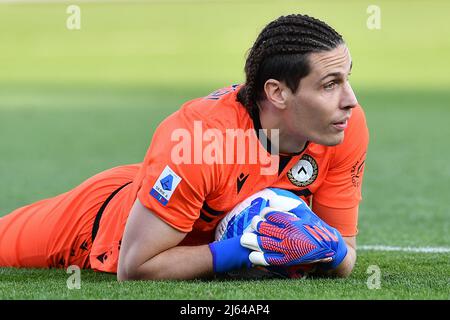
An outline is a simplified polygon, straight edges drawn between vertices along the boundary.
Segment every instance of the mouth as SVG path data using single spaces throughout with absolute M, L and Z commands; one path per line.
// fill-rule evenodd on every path
M 338 131 L 342 131 L 347 128 L 348 122 L 348 118 L 346 118 L 339 121 L 335 122 L 332 123 L 333 127 L 335 127 Z

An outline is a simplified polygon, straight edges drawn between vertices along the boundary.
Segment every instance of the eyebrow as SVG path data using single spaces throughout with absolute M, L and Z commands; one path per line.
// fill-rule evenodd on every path
M 321 78 L 320 81 L 322 81 L 328 77 L 339 77 L 343 74 L 339 72 L 332 72 L 334 73 L 330 73 Z M 350 70 L 349 72 L 351 72 L 353 64 L 353 61 L 352 63 L 351 61 Z

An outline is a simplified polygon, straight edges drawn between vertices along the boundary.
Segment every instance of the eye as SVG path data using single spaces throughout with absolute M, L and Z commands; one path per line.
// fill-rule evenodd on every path
M 329 82 L 324 85 L 324 89 L 327 90 L 333 90 L 337 85 L 338 84 L 334 81 L 331 81 Z

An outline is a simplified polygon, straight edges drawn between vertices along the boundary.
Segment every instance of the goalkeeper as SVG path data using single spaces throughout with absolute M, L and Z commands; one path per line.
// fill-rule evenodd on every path
M 69 192 L 22 207 L 0 219 L 0 266 L 25 267 L 65 267 L 73 265 L 116 274 L 119 280 L 146 279 L 188 279 L 211 276 L 215 272 L 225 272 L 231 269 L 250 266 L 250 251 L 272 254 L 273 247 L 261 237 L 273 237 L 268 228 L 258 228 L 257 243 L 266 245 L 244 247 L 241 238 L 213 243 L 215 227 L 228 211 L 257 191 L 269 187 L 290 190 L 312 205 L 314 211 L 329 227 L 334 236 L 316 241 L 317 259 L 328 265 L 327 272 L 330 276 L 346 277 L 352 272 L 356 259 L 357 221 L 368 136 L 364 113 L 358 103 L 348 80 L 352 66 L 349 50 L 342 37 L 324 22 L 304 15 L 288 15 L 274 20 L 262 30 L 250 51 L 245 64 L 246 82 L 242 85 L 234 85 L 217 91 L 210 95 L 187 102 L 176 112 L 164 120 L 155 131 L 149 148 L 142 163 L 117 167 L 103 172 L 87 180 Z M 232 156 L 230 162 L 220 158 L 221 152 L 216 152 L 215 162 L 199 159 L 207 150 L 188 152 L 187 147 L 206 147 L 196 139 L 198 130 L 214 129 L 209 141 L 226 136 L 230 130 L 249 132 L 243 145 L 232 150 L 241 151 L 256 145 L 261 148 L 271 161 L 269 165 L 260 159 L 255 163 Z M 299 227 L 299 222 L 283 220 L 281 228 L 294 229 L 294 233 L 283 232 L 281 254 L 286 254 L 288 260 L 252 258 L 254 263 L 281 264 L 302 263 L 304 253 L 293 255 L 305 243 L 292 241 L 292 235 L 300 233 L 300 237 L 308 237 L 314 234 Z M 266 215 L 266 223 L 276 223 L 277 216 Z M 223 154 L 230 150 L 228 144 L 223 143 Z

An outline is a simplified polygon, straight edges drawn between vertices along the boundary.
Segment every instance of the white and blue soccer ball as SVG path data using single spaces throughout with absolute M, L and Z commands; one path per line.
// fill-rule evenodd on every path
M 246 232 L 250 231 L 252 218 L 260 213 L 262 209 L 268 206 L 281 211 L 289 211 L 300 206 L 308 206 L 300 197 L 289 191 L 277 188 L 266 188 L 250 196 L 234 207 L 220 222 L 216 228 L 215 233 L 215 240 L 220 241 L 239 236 Z M 307 272 L 313 269 L 311 265 L 301 265 L 303 266 L 281 267 L 254 267 L 250 269 L 230 272 L 228 276 L 244 278 L 270 278 L 274 277 L 301 278 L 306 276 Z
M 299 206 L 307 206 L 303 200 L 292 192 L 283 189 L 275 188 L 266 188 L 250 196 L 234 207 L 220 222 L 215 231 L 215 240 L 223 240 L 238 236 L 249 230 L 252 218 L 260 213 L 263 208 L 269 206 L 277 209 L 281 211 L 289 211 Z

